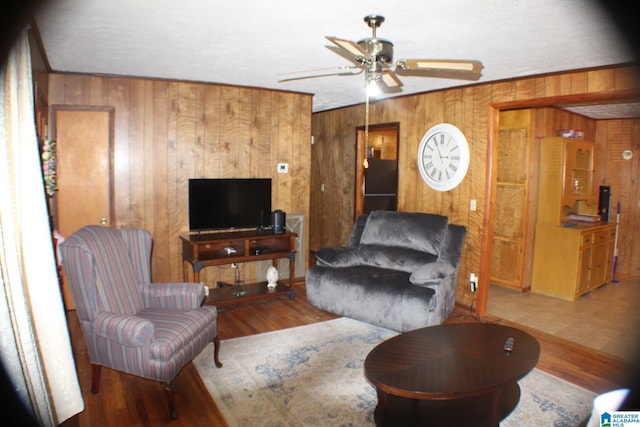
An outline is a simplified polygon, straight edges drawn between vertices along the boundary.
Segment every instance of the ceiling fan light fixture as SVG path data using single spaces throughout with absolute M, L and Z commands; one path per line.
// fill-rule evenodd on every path
M 393 60 L 393 43 L 387 40 L 378 38 L 369 38 L 358 41 L 358 46 L 364 51 L 376 62 L 391 65 Z
M 366 85 L 366 92 L 367 96 L 371 98 L 375 98 L 381 94 L 381 90 L 378 84 L 382 76 L 378 73 L 374 73 L 367 76 Z

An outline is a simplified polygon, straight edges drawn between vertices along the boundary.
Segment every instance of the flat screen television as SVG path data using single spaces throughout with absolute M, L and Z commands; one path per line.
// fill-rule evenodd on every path
M 188 180 L 189 215 L 189 227 L 191 231 L 258 228 L 270 225 L 271 219 L 271 178 L 202 178 Z

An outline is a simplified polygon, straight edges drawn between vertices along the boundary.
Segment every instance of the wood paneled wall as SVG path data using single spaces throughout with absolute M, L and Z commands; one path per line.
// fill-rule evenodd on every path
M 151 231 L 154 238 L 152 273 L 155 281 L 182 281 L 182 264 L 179 234 L 188 231 L 188 203 L 187 182 L 189 178 L 212 177 L 269 177 L 273 179 L 272 208 L 309 216 L 311 101 L 311 95 L 222 85 L 135 78 L 123 78 L 81 75 L 51 74 L 49 84 L 49 105 L 109 106 L 115 109 L 114 162 L 116 227 L 143 227 Z M 201 279 L 211 287 L 218 280 L 232 280 L 231 271 L 213 267 L 202 270 Z M 243 271 L 245 280 L 254 279 L 255 267 L 249 262 Z M 276 170 L 278 162 L 289 163 L 289 174 L 279 174 Z
M 502 108 L 546 107 L 562 101 L 593 100 L 626 96 L 640 88 L 637 70 L 630 67 L 612 67 L 612 68 L 565 73 L 469 86 L 379 101 L 371 105 L 370 124 L 400 122 L 399 153 L 399 189 L 398 210 L 428 212 L 447 215 L 451 222 L 466 225 L 467 237 L 460 270 L 457 297 L 459 304 L 472 305 L 475 297 L 469 293 L 467 281 L 470 272 L 486 274 L 488 257 L 482 257 L 485 233 L 491 232 L 491 194 L 489 186 L 496 159 L 491 158 L 492 141 L 497 137 L 497 111 Z M 354 192 L 355 128 L 364 124 L 364 105 L 359 105 L 313 114 L 313 122 L 312 175 L 311 179 L 310 248 L 316 250 L 326 246 L 346 244 L 353 221 Z M 424 184 L 417 169 L 416 158 L 417 149 L 422 136 L 431 126 L 443 122 L 453 123 L 463 131 L 470 143 L 471 159 L 468 173 L 462 184 L 450 192 L 436 192 Z M 632 119 L 633 126 L 626 134 L 635 133 L 630 141 L 619 142 L 624 136 L 614 136 L 616 132 L 620 133 L 624 123 L 598 126 L 597 141 L 608 153 L 613 145 L 630 145 L 636 157 L 640 156 L 637 127 L 639 122 Z M 607 176 L 614 194 L 625 194 L 638 200 L 637 185 L 638 163 L 634 163 L 629 182 Z M 620 272 L 639 277 L 637 255 L 625 250 L 625 259 L 620 261 Z M 624 239 L 620 247 L 629 248 L 640 239 L 640 230 L 635 226 L 620 236 Z M 554 121 L 544 133 L 567 127 L 560 117 L 560 123 Z M 469 211 L 469 199 L 477 199 L 477 211 Z M 615 174 L 615 167 L 607 162 L 608 175 Z
M 604 174 L 596 185 L 611 185 L 611 221 L 615 221 L 616 207 L 619 201 L 621 208 L 619 223 L 618 258 L 616 273 L 640 278 L 640 119 L 621 119 L 619 120 L 601 120 L 596 123 L 596 141 L 603 142 L 599 161 L 603 168 Z M 630 160 L 623 160 L 622 155 L 623 150 L 631 150 L 634 157 Z

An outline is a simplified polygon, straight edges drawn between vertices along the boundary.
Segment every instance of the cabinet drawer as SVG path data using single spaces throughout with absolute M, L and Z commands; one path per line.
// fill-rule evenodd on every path
M 584 232 L 582 235 L 582 246 L 587 245 L 593 244 L 594 242 L 594 233 L 592 232 Z
M 601 230 L 594 233 L 593 234 L 593 243 L 597 244 L 598 243 L 603 243 L 609 240 L 610 232 L 609 230 Z

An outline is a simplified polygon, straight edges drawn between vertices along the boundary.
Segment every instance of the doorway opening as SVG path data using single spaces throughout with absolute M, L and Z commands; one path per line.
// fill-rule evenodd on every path
M 398 178 L 398 157 L 399 123 L 390 123 L 386 124 L 369 125 L 367 137 L 365 127 L 357 127 L 356 146 L 356 164 L 355 217 L 376 210 L 382 210 L 393 211 L 397 210 Z

